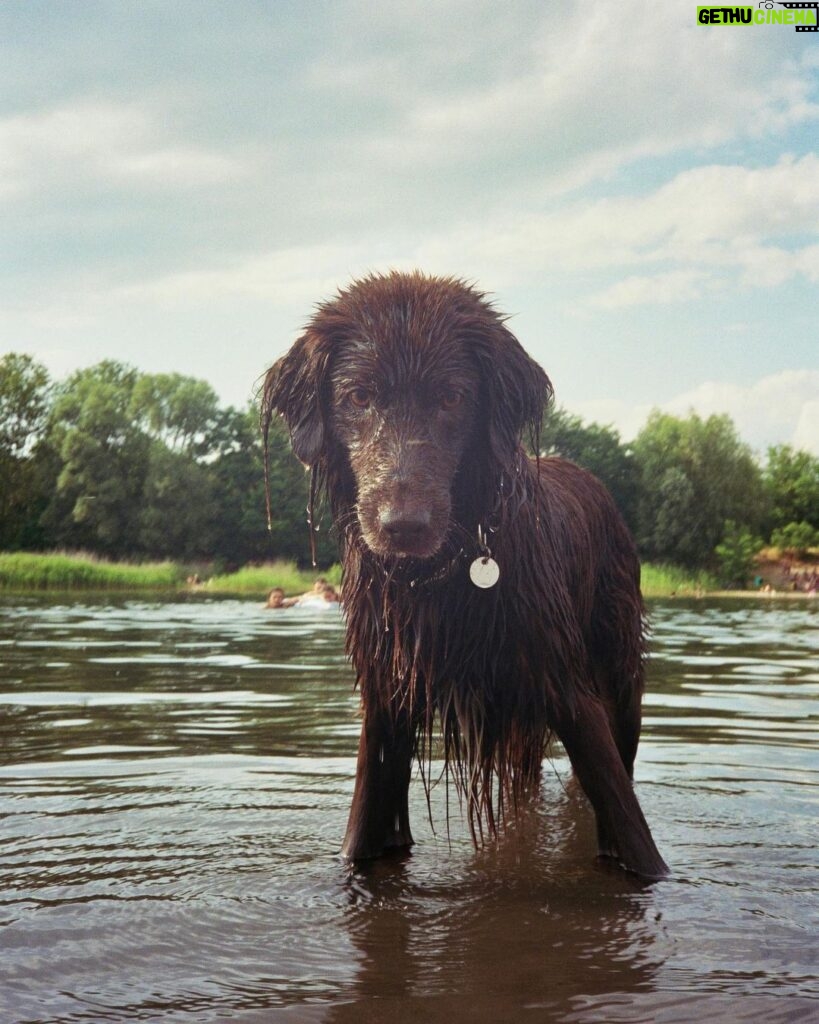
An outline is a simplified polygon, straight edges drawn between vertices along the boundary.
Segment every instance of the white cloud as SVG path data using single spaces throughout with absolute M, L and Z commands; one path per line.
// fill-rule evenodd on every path
M 342 240 L 289 246 L 238 256 L 230 252 L 208 259 L 208 264 L 110 282 L 104 277 L 64 282 L 65 310 L 59 311 L 59 299 L 42 296 L 31 316 L 56 318 L 82 316 L 83 310 L 108 304 L 150 302 L 180 309 L 228 301 L 253 301 L 281 307 L 307 306 L 353 277 L 374 269 L 421 267 L 429 271 L 472 277 L 498 290 L 539 280 L 545 275 L 596 273 L 607 275 L 612 282 L 584 298 L 585 308 L 603 315 L 643 305 L 663 305 L 690 302 L 718 290 L 775 287 L 801 274 L 810 282 L 819 281 L 819 209 L 810 191 L 819 179 L 819 156 L 812 153 L 800 159 L 785 156 L 771 166 L 752 169 L 735 166 L 712 165 L 682 172 L 645 195 L 613 196 L 554 208 L 551 212 L 507 222 L 475 221 L 468 226 L 433 233 L 424 228 L 398 239 L 361 233 Z M 573 316 L 584 306 L 572 295 Z
M 558 0 L 549 5 L 521 0 L 508 10 L 491 3 L 372 4 L 350 0 L 315 30 L 318 43 L 306 53 L 295 49 L 280 77 L 274 64 L 264 79 L 249 76 L 244 87 L 250 104 L 263 80 L 275 102 L 264 103 L 236 129 L 207 78 L 209 65 L 182 73 L 178 93 L 148 93 L 138 84 L 129 103 L 114 99 L 130 84 L 125 80 L 0 121 L 0 198 L 37 193 L 54 202 L 53 223 L 80 223 L 92 254 L 114 243 L 105 216 L 116 216 L 137 253 L 157 251 L 166 284 L 180 285 L 180 296 L 208 283 L 215 294 L 250 294 L 269 284 L 282 289 L 293 276 L 271 274 L 293 249 L 351 249 L 357 265 L 406 262 L 473 275 L 499 289 L 545 272 L 603 269 L 613 274 L 588 301 L 600 309 L 689 299 L 705 290 L 709 275 L 776 283 L 798 274 L 819 275 L 819 252 L 773 244 L 787 229 L 815 231 L 814 188 L 819 162 L 812 156 L 758 169 L 716 164 L 679 173 L 646 195 L 618 194 L 605 178 L 639 158 L 700 151 L 714 144 L 759 137 L 816 119 L 810 86 L 816 58 L 789 45 L 784 32 L 704 30 L 677 4 L 646 7 L 643 1 Z M 137 202 L 93 213 L 76 201 L 77 186 L 128 188 Z M 145 192 L 172 188 L 180 201 L 175 210 L 141 201 Z M 216 186 L 220 200 L 206 210 L 184 190 Z M 148 260 L 123 271 L 139 289 Z M 577 198 L 587 183 L 596 182 L 598 199 Z M 244 70 L 237 64 L 233 87 L 241 96 Z M 234 25 L 237 43 L 256 21 Z M 64 257 L 69 284 L 77 254 Z M 337 281 L 346 258 L 329 264 Z M 43 273 L 37 265 L 32 294 Z
M 0 119 L 0 198 L 10 198 L 50 188 L 65 192 L 67 186 L 81 181 L 186 186 L 232 180 L 243 173 L 242 163 L 216 150 L 177 142 L 162 128 L 160 116 L 140 105 L 82 100 L 74 103 Z
M 817 121 L 819 110 L 812 93 L 812 48 L 795 47 L 787 31 L 710 30 L 696 25 L 694 12 L 680 3 L 646 5 L 644 0 L 555 0 L 548 4 L 520 0 L 505 6 L 487 3 L 406 4 L 387 0 L 376 7 L 368 3 L 338 4 L 336 17 L 344 25 L 330 49 L 308 66 L 309 100 L 336 114 L 328 124 L 321 150 L 332 157 L 316 163 L 311 173 L 323 183 L 337 173 L 339 160 L 363 187 L 349 198 L 367 223 L 373 195 L 385 189 L 398 200 L 391 212 L 416 208 L 450 222 L 487 214 L 496 221 L 530 212 L 532 206 L 604 181 L 638 160 L 684 153 L 700 155 L 717 145 L 754 142 Z
M 233 261 L 221 267 L 182 271 L 114 288 L 108 297 L 111 302 L 148 300 L 174 306 L 185 306 L 205 300 L 258 300 L 272 306 L 310 305 L 331 294 L 348 279 L 366 273 L 375 250 L 371 247 L 353 243 L 346 245 L 323 244 L 290 247 Z
M 686 301 L 698 297 L 704 275 L 700 272 L 689 270 L 680 270 L 653 275 L 628 277 L 616 283 L 593 297 L 590 303 L 595 306 L 612 309 L 636 305 L 657 304 Z
M 315 16 L 289 5 L 240 5 L 227 16 L 216 5 L 192 23 L 188 3 L 159 8 L 128 5 L 78 21 L 53 8 L 38 31 L 7 41 L 15 58 L 0 77 L 10 96 L 0 120 L 0 191 L 9 259 L 3 280 L 0 334 L 35 353 L 59 341 L 80 362 L 110 351 L 138 363 L 195 349 L 220 381 L 239 371 L 224 363 L 224 340 L 241 326 L 249 350 L 265 337 L 286 338 L 320 298 L 367 269 L 414 266 L 475 279 L 525 320 L 529 346 L 542 352 L 567 391 L 651 398 L 707 376 L 768 374 L 782 337 L 792 341 L 788 365 L 814 365 L 799 298 L 813 299 L 819 276 L 818 157 L 813 144 L 819 52 L 788 28 L 735 31 L 697 27 L 691 6 L 630 0 L 514 0 L 505 6 L 486 0 L 340 1 Z M 750 292 L 796 281 L 794 302 L 762 301 Z M 748 339 L 729 338 L 722 362 L 720 324 L 748 320 Z M 714 311 L 714 344 L 699 341 Z M 89 36 L 98 41 L 93 60 L 85 60 Z M 813 423 L 806 398 L 804 434 Z
M 524 6 L 512 20 L 504 8 L 484 10 L 464 33 L 463 11 L 435 24 L 435 45 L 414 52 L 392 39 L 391 57 L 361 62 L 358 52 L 341 54 L 321 76 L 328 91 L 354 79 L 356 90 L 378 91 L 392 105 L 397 118 L 372 137 L 367 156 L 387 162 L 481 164 L 489 170 L 501 159 L 520 163 L 518 187 L 542 196 L 598 179 L 636 159 L 720 144 L 740 138 L 757 138 L 817 119 L 819 108 L 811 99 L 810 58 L 795 59 L 782 33 L 709 31 L 696 25 L 692 13 L 677 4 L 653 5 L 649 14 L 643 0 L 622 0 L 615 4 L 589 0 L 558 1 L 545 8 Z M 461 75 L 445 74 L 445 61 L 462 69 Z M 462 67 L 469 61 L 483 72 L 478 77 Z M 464 38 L 472 40 L 472 51 L 465 52 Z
M 624 440 L 631 440 L 638 434 L 652 408 L 659 408 L 663 411 L 683 418 L 694 412 L 703 417 L 726 414 L 733 420 L 740 438 L 760 453 L 770 444 L 791 444 L 819 456 L 819 370 L 805 369 L 782 371 L 762 378 L 748 385 L 708 381 L 664 403 L 653 406 L 646 404 L 634 405 L 622 400 L 574 403 L 572 410 L 588 421 L 610 424 L 619 431 Z
M 819 244 L 808 246 L 803 249 L 797 254 L 796 261 L 799 272 L 803 274 L 812 282 L 819 282 Z
M 595 423 L 615 428 L 623 441 L 632 441 L 641 430 L 653 408 L 658 407 L 649 403 L 638 403 L 620 399 L 575 400 L 571 403 L 570 412 L 579 416 L 587 423 Z
M 819 457 L 819 398 L 804 402 L 801 407 L 796 427 L 793 434 L 792 442 L 797 448 L 801 448 L 811 452 Z
M 707 288 L 729 284 L 773 287 L 801 273 L 812 281 L 819 278 L 819 208 L 815 196 L 815 182 L 819 180 L 819 155 L 811 153 L 799 159 L 786 155 L 768 167 L 750 168 L 734 165 L 711 165 L 683 171 L 652 191 L 642 195 L 614 196 L 556 207 L 546 213 L 475 223 L 440 236 L 419 248 L 422 259 L 434 265 L 457 265 L 458 255 L 466 252 L 482 274 L 501 281 L 532 279 L 545 272 L 606 270 L 625 275 L 591 298 L 589 304 L 605 308 L 686 300 L 697 297 Z M 647 273 L 633 274 L 634 269 L 643 267 Z

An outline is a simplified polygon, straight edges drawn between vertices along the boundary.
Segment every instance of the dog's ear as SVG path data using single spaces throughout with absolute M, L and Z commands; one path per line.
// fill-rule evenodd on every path
M 279 412 L 287 423 L 294 453 L 305 466 L 314 466 L 324 450 L 326 430 L 322 396 L 329 354 L 327 346 L 323 345 L 320 335 L 308 331 L 294 343 L 290 350 L 267 371 L 262 391 L 261 414 L 261 425 L 266 449 L 270 426 L 274 413 Z
M 481 368 L 488 409 L 489 442 L 493 457 L 504 466 L 509 464 L 524 434 L 536 454 L 543 415 L 553 396 L 553 388 L 544 370 L 528 355 L 515 337 L 502 323 L 498 322 L 478 338 L 477 350 Z

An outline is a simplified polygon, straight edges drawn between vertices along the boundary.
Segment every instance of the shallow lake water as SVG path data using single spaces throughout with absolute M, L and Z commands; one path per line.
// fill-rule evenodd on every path
M 647 818 L 674 877 L 650 886 L 596 864 L 592 814 L 570 781 L 568 761 L 557 746 L 544 763 L 542 793 L 498 843 L 475 851 L 454 797 L 448 809 L 443 785 L 432 789 L 431 816 L 420 780 L 413 781 L 411 803 L 416 844 L 411 855 L 350 872 L 337 856 L 352 790 L 358 723 L 338 612 L 266 611 L 254 603 L 231 600 L 152 601 L 83 598 L 73 602 L 5 598 L 0 605 L 0 1023 L 111 1021 L 266 1022 L 570 1022 L 819 1021 L 819 884 L 817 842 L 819 698 L 819 602 L 654 602 L 653 642 L 636 785 Z

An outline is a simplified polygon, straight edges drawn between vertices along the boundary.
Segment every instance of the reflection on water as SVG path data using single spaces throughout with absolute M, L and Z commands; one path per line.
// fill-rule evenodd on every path
M 6 599 L 0 629 L 0 1019 L 3 1024 L 97 1021 L 258 1022 L 561 1021 L 805 1021 L 819 1019 L 816 816 L 819 607 L 814 603 L 660 603 L 653 608 L 654 642 L 637 785 L 658 844 L 675 872 L 673 880 L 649 887 L 594 865 L 594 824 L 558 747 L 545 763 L 542 794 L 498 845 L 474 852 L 456 806 L 447 811 L 443 786 L 433 790 L 431 824 L 420 782 L 412 787 L 415 851 L 350 874 L 337 858 L 351 792 L 358 725 L 339 619 L 334 611 L 270 613 L 248 602 L 64 604 Z

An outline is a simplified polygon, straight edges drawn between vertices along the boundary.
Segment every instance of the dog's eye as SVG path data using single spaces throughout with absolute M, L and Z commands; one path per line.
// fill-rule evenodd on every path
M 350 391 L 349 398 L 351 404 L 360 409 L 367 409 L 371 404 L 373 396 L 371 391 L 365 387 L 359 386 Z
M 439 396 L 439 403 L 442 410 L 447 411 L 451 411 L 460 406 L 463 400 L 463 393 L 454 389 L 444 389 Z

